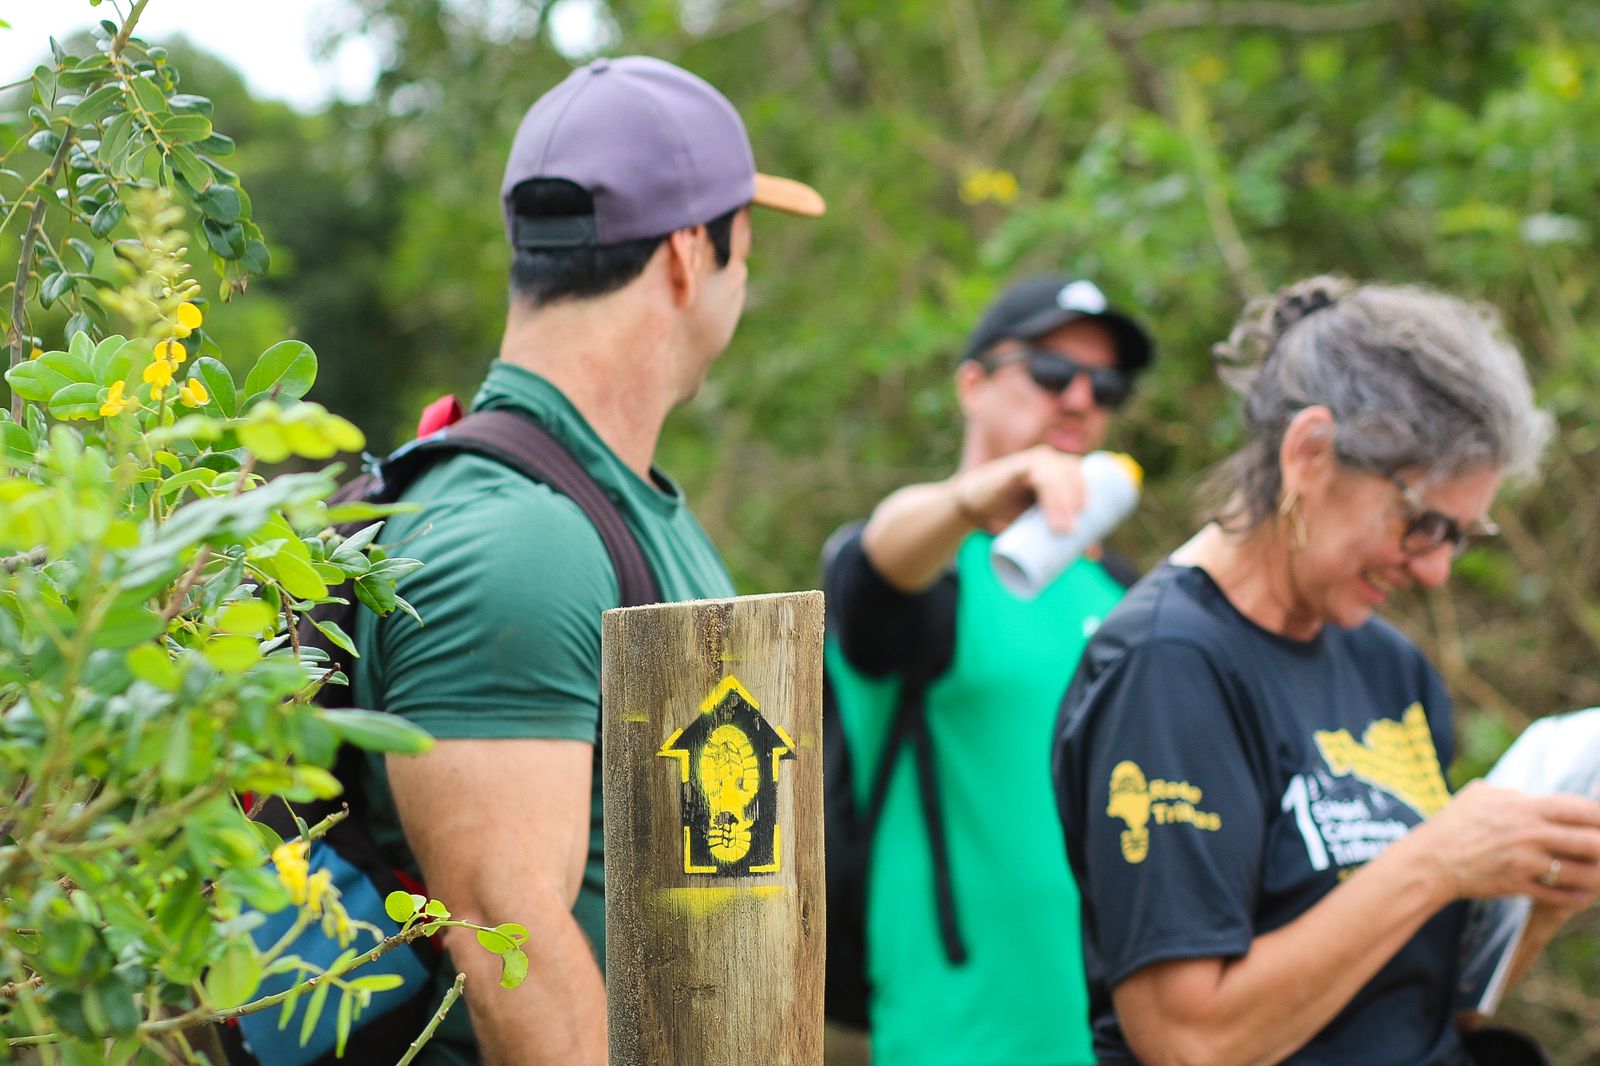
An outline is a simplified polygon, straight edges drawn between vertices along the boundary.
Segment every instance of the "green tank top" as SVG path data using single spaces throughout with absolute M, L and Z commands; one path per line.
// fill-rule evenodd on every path
M 874 845 L 867 911 L 874 1066 L 1093 1064 L 1080 939 L 1077 893 L 1069 871 L 1049 777 L 1050 740 L 1057 710 L 1087 640 L 1125 591 L 1098 563 L 1080 558 L 1034 601 L 1021 601 L 999 585 L 988 560 L 992 536 L 975 532 L 957 554 L 958 591 L 954 655 L 950 669 L 930 685 L 925 700 L 941 793 L 956 911 L 969 956 L 964 966 L 949 965 L 940 938 L 927 833 L 910 755 L 903 750 L 892 774 Z M 831 639 L 826 660 L 853 765 L 858 809 L 865 809 L 871 777 L 883 750 L 899 690 L 897 680 L 866 678 L 851 668 Z

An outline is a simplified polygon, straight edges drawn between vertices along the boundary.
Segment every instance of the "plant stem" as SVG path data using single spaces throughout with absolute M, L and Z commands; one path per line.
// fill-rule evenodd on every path
M 456 979 L 445 995 L 439 1008 L 396 1066 L 409 1066 L 426 1043 L 430 1040 L 445 1017 L 463 991 L 465 976 L 464 972 L 458 972 Z
M 11 353 L 9 366 L 14 368 L 23 361 L 24 338 L 22 326 L 26 303 L 26 285 L 35 242 L 42 227 L 47 203 L 46 191 L 53 187 L 57 174 L 64 165 L 74 137 L 73 127 L 69 124 L 62 131 L 60 145 L 44 173 L 40 175 L 39 188 L 22 240 L 15 284 L 11 322 Z M 12 419 L 20 423 L 22 419 L 24 399 L 13 391 L 11 410 Z
M 204 567 L 210 560 L 212 552 L 210 545 L 202 545 L 195 559 L 175 590 L 162 615 L 163 626 L 171 623 L 174 618 L 183 611 L 188 594 Z
M 121 30 L 111 43 L 109 53 L 114 56 L 120 55 L 121 51 L 125 48 L 141 15 L 150 0 L 137 0 L 127 17 Z

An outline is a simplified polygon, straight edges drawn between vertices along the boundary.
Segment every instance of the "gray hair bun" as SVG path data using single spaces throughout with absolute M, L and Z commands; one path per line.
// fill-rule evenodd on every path
M 1325 275 L 1305 279 L 1249 303 L 1227 339 L 1213 348 L 1220 377 L 1242 397 L 1243 422 L 1249 441 L 1229 462 L 1212 487 L 1231 501 L 1220 517 L 1252 527 L 1274 513 L 1282 487 L 1278 459 L 1284 432 L 1296 413 L 1309 406 L 1326 406 L 1335 418 L 1334 453 L 1347 466 L 1385 475 L 1408 469 L 1433 479 L 1489 467 L 1515 477 L 1531 474 L 1551 432 L 1551 418 L 1536 407 L 1523 362 L 1491 308 L 1424 288 L 1353 283 L 1341 277 Z

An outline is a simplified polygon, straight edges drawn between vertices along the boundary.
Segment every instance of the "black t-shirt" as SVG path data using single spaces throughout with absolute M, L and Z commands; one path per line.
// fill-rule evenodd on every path
M 1053 756 L 1057 798 L 1070 862 L 1082 895 L 1083 940 L 1097 1053 L 1105 1062 L 1133 1059 L 1114 1013 L 1110 990 L 1134 972 L 1165 959 L 1242 956 L 1255 937 L 1282 927 L 1316 904 L 1345 877 L 1450 799 L 1442 771 L 1453 753 L 1449 700 L 1435 672 L 1409 640 L 1377 618 L 1349 631 L 1328 625 L 1310 642 L 1269 633 L 1240 614 L 1203 570 L 1165 565 L 1138 585 L 1092 638 L 1062 706 Z M 1466 907 L 1458 902 L 1433 917 L 1321 1032 L 1287 1061 L 1298 1064 L 1450 1066 L 1467 1061 L 1451 1016 L 1457 945 Z

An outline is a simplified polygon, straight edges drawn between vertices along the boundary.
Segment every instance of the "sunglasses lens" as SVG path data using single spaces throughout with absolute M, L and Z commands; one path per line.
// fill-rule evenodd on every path
M 1129 391 L 1127 380 L 1118 369 L 1085 367 L 1056 353 L 1035 350 L 1028 353 L 1026 363 L 1030 378 L 1041 389 L 1057 395 L 1071 386 L 1081 372 L 1088 374 L 1094 403 L 1102 407 L 1116 407 L 1126 399 Z
M 1454 519 L 1435 511 L 1424 511 L 1413 518 L 1408 525 L 1403 546 L 1410 553 L 1421 554 L 1432 550 L 1442 544 L 1449 543 L 1458 551 L 1463 544 L 1464 538 L 1458 525 Z
M 1091 371 L 1091 383 L 1093 396 L 1096 404 L 1101 407 L 1112 408 L 1120 406 L 1128 397 L 1128 386 L 1125 377 L 1116 369 L 1106 368 Z

